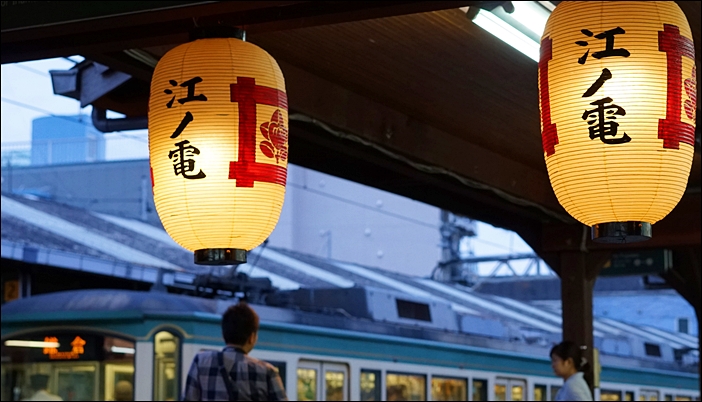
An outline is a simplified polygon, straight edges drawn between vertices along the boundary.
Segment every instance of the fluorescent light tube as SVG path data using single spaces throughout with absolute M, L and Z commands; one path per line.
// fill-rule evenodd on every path
M 134 354 L 135 353 L 135 349 L 133 348 L 124 347 L 112 346 L 111 348 L 111 352 L 114 353 L 130 354 Z
M 526 35 L 493 14 L 487 11 L 481 9 L 473 20 L 474 23 L 532 59 L 538 62 L 540 45 Z
M 537 38 L 541 38 L 550 14 L 544 7 L 534 2 L 528 1 L 512 1 L 515 11 L 510 16 L 526 28 L 535 34 Z
M 20 340 L 5 340 L 5 346 L 14 347 L 19 347 L 42 348 L 56 348 L 60 347 L 60 343 L 58 342 L 33 341 Z

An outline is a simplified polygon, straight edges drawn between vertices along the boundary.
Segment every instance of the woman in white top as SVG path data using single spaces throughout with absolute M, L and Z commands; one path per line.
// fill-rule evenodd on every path
M 593 401 L 592 394 L 588 385 L 584 378 L 583 372 L 587 366 L 587 361 L 582 355 L 581 349 L 573 343 L 568 341 L 565 341 L 553 347 L 550 353 L 553 371 L 558 376 L 564 379 L 564 384 L 558 392 L 554 400 L 557 401 Z

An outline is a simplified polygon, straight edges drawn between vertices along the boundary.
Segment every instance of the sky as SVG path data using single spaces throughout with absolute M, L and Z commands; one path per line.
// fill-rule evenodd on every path
M 28 149 L 31 141 L 32 119 L 53 115 L 74 115 L 81 113 L 89 116 L 91 112 L 90 106 L 81 109 L 78 101 L 64 96 L 54 95 L 49 70 L 67 70 L 83 58 L 79 56 L 67 57 L 1 65 L 1 75 L 2 79 L 0 88 L 2 95 L 1 109 L 2 117 L 1 138 L 3 154 L 9 150 Z M 528 245 L 515 233 L 480 222 L 478 226 L 478 236 L 472 240 L 472 248 L 476 256 L 488 256 L 532 252 Z M 106 134 L 106 159 L 111 160 L 148 158 L 148 142 L 146 129 L 126 132 Z M 498 264 L 492 262 L 479 264 L 480 275 L 488 275 L 494 271 Z M 527 268 L 527 261 L 514 261 L 511 266 L 520 274 Z M 507 268 L 501 267 L 496 274 L 508 274 Z M 114 118 L 122 115 L 108 111 L 108 117 Z

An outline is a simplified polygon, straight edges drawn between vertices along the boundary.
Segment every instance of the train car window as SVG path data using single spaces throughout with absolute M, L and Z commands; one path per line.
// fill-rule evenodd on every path
M 496 383 L 494 387 L 494 396 L 496 401 L 507 401 L 507 384 L 505 383 Z
M 502 378 L 498 378 L 495 383 L 494 392 L 496 400 L 501 401 L 521 401 L 525 400 L 525 396 L 526 382 L 523 380 Z
M 2 343 L 2 370 L 0 385 L 0 399 L 4 401 L 26 400 L 41 397 L 40 392 L 66 400 L 82 401 L 99 400 L 114 400 L 116 392 L 126 399 L 133 399 L 135 343 L 131 341 L 96 333 L 57 331 L 49 333 L 43 332 L 4 339 Z
M 511 393 L 510 398 L 511 401 L 525 401 L 525 392 L 526 386 L 524 381 L 520 380 L 510 380 L 510 388 Z
M 602 389 L 600 392 L 600 400 L 603 401 L 621 401 L 622 399 L 622 395 L 621 391 L 614 390 L 610 390 Z
M 673 401 L 673 395 L 667 394 L 666 393 L 664 401 L 665 400 L 666 401 Z
M 624 401 L 634 401 L 634 392 L 629 391 L 625 391 L 624 396 Z
M 178 376 L 180 364 L 180 338 L 167 331 L 160 331 L 154 335 L 154 360 L 153 364 L 154 372 L 153 377 L 154 385 L 153 392 L 154 400 L 178 400 L 179 380 Z
M 298 376 L 297 385 L 298 400 L 340 401 L 349 399 L 348 374 L 349 370 L 347 365 L 339 363 L 301 360 L 298 364 L 297 375 Z
M 642 401 L 658 401 L 659 399 L 659 392 L 655 390 L 649 390 L 642 389 L 639 393 L 639 400 Z
M 283 383 L 284 390 L 285 389 L 287 389 L 286 378 L 286 364 L 285 362 L 277 361 L 266 360 L 269 364 L 273 365 L 277 370 Z
M 467 400 L 467 379 L 442 377 L 433 376 L 431 382 L 432 400 L 439 401 L 463 401 Z
M 344 386 L 346 382 L 346 373 L 341 370 L 325 370 L 324 377 L 325 375 L 325 401 L 341 401 L 345 400 L 344 395 Z
M 297 399 L 300 401 L 317 401 L 317 383 L 318 371 L 310 368 L 297 368 Z
M 560 390 L 561 388 L 561 386 L 556 386 L 552 385 L 551 388 L 550 396 L 550 400 L 552 401 L 556 400 L 556 396 Z
M 425 375 L 400 373 L 386 373 L 386 383 L 387 401 L 426 401 L 426 379 Z
M 362 369 L 360 377 L 361 401 L 380 401 L 382 397 L 381 394 L 381 386 L 380 382 L 381 378 L 381 372 L 378 370 L 372 370 Z
M 488 387 L 487 380 L 481 379 L 472 379 L 472 401 L 488 401 Z
M 534 386 L 534 400 L 537 401 L 546 401 L 547 399 L 547 386 L 545 385 L 541 385 L 537 384 L 535 385 Z
M 685 396 L 677 395 L 675 398 L 676 401 L 692 401 L 692 398 L 689 396 Z

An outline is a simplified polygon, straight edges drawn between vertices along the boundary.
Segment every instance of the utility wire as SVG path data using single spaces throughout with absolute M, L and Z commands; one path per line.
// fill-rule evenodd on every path
M 36 69 L 20 64 L 15 64 L 15 67 L 17 67 L 30 72 L 40 75 L 44 77 L 50 77 L 50 74 L 46 73 Z
M 2 97 L 0 99 L 4 102 L 17 106 L 38 112 L 49 116 L 63 119 L 69 121 L 73 123 L 80 124 L 93 129 L 93 126 L 79 120 L 75 120 L 67 116 L 62 116 L 54 114 L 44 109 L 21 102 L 10 99 Z M 121 137 L 136 140 L 145 143 L 149 141 L 139 136 L 123 134 L 119 132 L 115 132 L 115 134 Z
M 456 180 L 463 185 L 467 187 L 488 191 L 513 204 L 525 207 L 532 207 L 541 211 L 545 214 L 560 221 L 568 223 L 573 222 L 572 218 L 550 210 L 535 202 L 529 200 L 514 196 L 502 190 L 484 184 L 468 178 L 440 166 L 435 166 L 416 162 L 409 159 L 384 147 L 356 135 L 335 129 L 325 123 L 306 115 L 299 113 L 294 113 L 289 115 L 290 120 L 305 122 L 312 124 L 322 129 L 326 132 L 338 138 L 352 141 L 374 149 L 391 158 L 402 162 L 421 172 L 433 174 L 449 176 Z
M 415 224 L 434 229 L 439 229 L 439 225 L 434 225 L 410 218 L 402 215 L 389 212 L 364 204 L 317 190 L 312 189 L 308 187 L 294 183 L 286 183 L 289 186 L 302 189 L 306 191 L 339 201 L 379 213 L 389 216 L 407 221 Z

